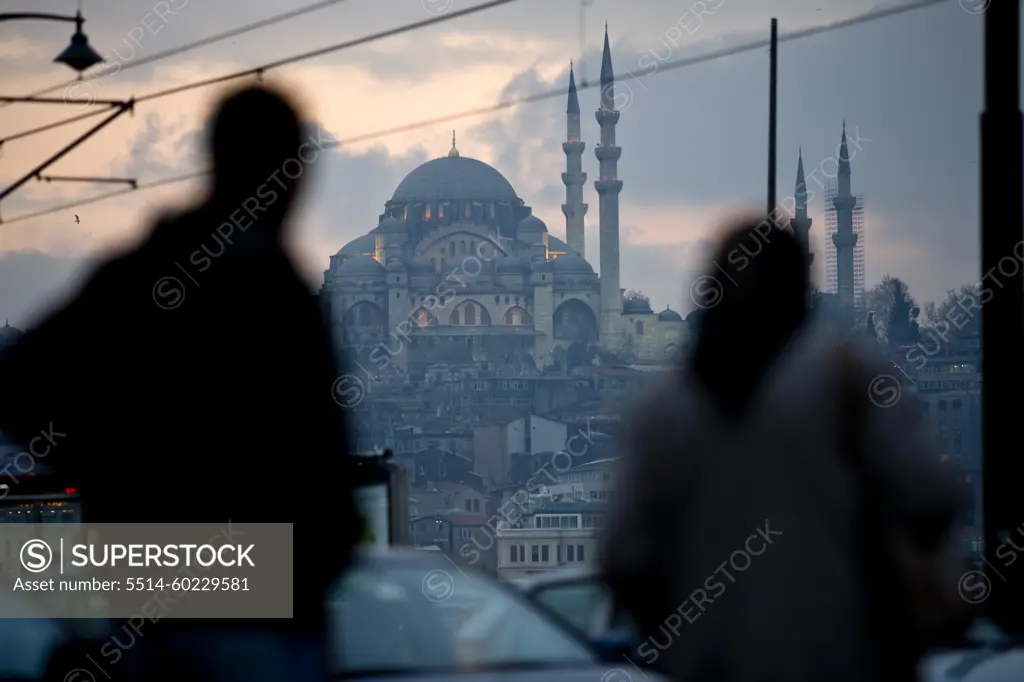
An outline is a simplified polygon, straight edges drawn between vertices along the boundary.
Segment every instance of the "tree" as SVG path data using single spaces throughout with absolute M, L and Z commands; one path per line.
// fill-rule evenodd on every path
M 957 289 L 949 289 L 945 299 L 937 304 L 929 302 L 924 306 L 925 322 L 929 327 L 936 328 L 952 327 L 956 329 L 971 332 L 980 332 L 980 310 L 981 300 L 978 285 L 963 285 Z
M 624 297 L 624 301 L 630 301 L 637 300 L 642 301 L 649 306 L 650 304 L 650 298 L 640 290 L 630 290 L 625 293 Z
M 896 277 L 885 275 L 879 283 L 865 293 L 865 311 L 873 314 L 873 320 L 880 340 L 891 345 L 902 345 L 916 343 L 919 338 L 919 327 L 917 319 L 921 310 L 912 296 L 906 283 Z

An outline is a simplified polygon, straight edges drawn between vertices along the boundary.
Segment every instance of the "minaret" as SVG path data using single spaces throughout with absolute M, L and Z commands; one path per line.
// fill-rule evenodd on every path
M 851 194 L 851 171 L 844 120 L 840 147 L 838 167 L 838 191 L 833 201 L 836 214 L 836 232 L 833 236 L 833 241 L 836 248 L 836 268 L 838 284 L 838 297 L 843 326 L 849 328 L 853 326 L 854 318 L 854 250 L 858 237 L 853 230 L 853 210 L 857 199 Z
M 562 181 L 566 188 L 566 201 L 561 207 L 566 220 L 566 241 L 570 251 L 585 259 L 585 242 L 584 219 L 589 206 L 583 202 L 583 188 L 588 175 L 582 171 L 582 155 L 586 145 L 581 140 L 580 110 L 572 63 L 570 70 L 567 111 L 567 137 L 562 146 L 566 157 L 566 172 L 562 174 Z
M 593 184 L 599 195 L 600 281 L 601 306 L 600 325 L 600 345 L 606 350 L 616 350 L 621 346 L 622 328 L 622 296 L 619 273 L 619 194 L 623 186 L 617 175 L 617 162 L 621 155 L 621 148 L 616 146 L 615 127 L 620 115 L 614 105 L 614 77 L 606 22 L 600 82 L 601 90 L 600 107 L 596 113 L 596 119 L 600 126 L 600 143 L 594 150 L 600 166 L 600 178 Z
M 808 265 L 812 264 L 815 256 L 810 252 L 809 241 L 809 233 L 812 223 L 807 213 L 807 193 L 802 158 L 802 147 L 798 153 L 798 163 L 795 190 L 795 215 L 791 222 L 795 235 L 808 255 Z

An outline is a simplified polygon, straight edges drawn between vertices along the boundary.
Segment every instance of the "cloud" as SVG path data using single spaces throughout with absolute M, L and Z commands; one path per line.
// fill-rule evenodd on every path
M 60 302 L 81 279 L 87 270 L 89 263 L 82 259 L 60 257 L 32 250 L 0 253 L 0 315 L 12 325 L 23 329 L 47 313 L 52 306 Z

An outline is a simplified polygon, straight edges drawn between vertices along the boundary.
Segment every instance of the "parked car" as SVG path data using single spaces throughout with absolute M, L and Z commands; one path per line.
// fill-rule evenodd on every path
M 367 550 L 362 552 L 355 567 L 344 577 L 331 601 L 334 616 L 335 670 L 347 677 L 395 677 L 412 675 L 441 679 L 457 673 L 461 677 L 520 682 L 548 679 L 555 670 L 560 679 L 578 680 L 611 679 L 625 681 L 622 668 L 628 664 L 607 665 L 600 648 L 542 607 L 537 606 L 510 585 L 503 584 L 472 570 L 455 566 L 445 557 L 432 552 Z
M 633 675 L 633 682 L 639 682 L 652 673 L 649 667 L 657 661 L 643 655 L 644 651 L 657 651 L 651 647 L 640 648 L 642 640 L 631 618 L 615 605 L 610 591 L 596 571 L 575 569 L 541 574 L 513 582 L 514 586 L 540 605 L 557 613 L 582 636 L 608 650 L 611 642 L 630 641 L 627 658 L 637 666 L 639 676 Z M 925 657 L 921 666 L 922 682 L 1006 682 L 1024 679 L 1024 645 L 1003 633 L 986 621 L 977 621 L 968 634 L 968 648 L 937 652 Z

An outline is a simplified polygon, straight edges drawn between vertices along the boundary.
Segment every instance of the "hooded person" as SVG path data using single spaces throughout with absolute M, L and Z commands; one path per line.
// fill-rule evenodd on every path
M 625 420 L 627 434 L 619 489 L 601 559 L 606 579 L 621 606 L 632 614 L 645 638 L 634 656 L 664 669 L 673 679 L 701 682 L 912 680 L 926 636 L 955 609 L 958 564 L 952 557 L 952 529 L 958 503 L 954 476 L 940 461 L 929 432 L 894 379 L 897 371 L 875 354 L 808 318 L 809 258 L 792 234 L 768 221 L 749 220 L 729 231 L 691 292 L 701 312 L 696 339 L 680 370 L 638 405 Z M 943 598 L 926 607 L 923 595 Z

